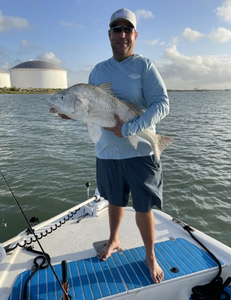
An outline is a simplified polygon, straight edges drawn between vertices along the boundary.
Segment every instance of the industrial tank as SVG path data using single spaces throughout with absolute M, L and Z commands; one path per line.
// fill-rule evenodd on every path
M 11 86 L 10 81 L 10 74 L 6 72 L 5 71 L 0 69 L 0 88 L 4 88 L 5 87 L 9 88 Z
M 34 60 L 25 62 L 19 64 L 10 69 L 11 86 L 14 86 L 18 88 L 58 88 L 62 89 L 67 88 L 67 71 L 62 69 L 58 66 L 52 63 L 40 60 Z

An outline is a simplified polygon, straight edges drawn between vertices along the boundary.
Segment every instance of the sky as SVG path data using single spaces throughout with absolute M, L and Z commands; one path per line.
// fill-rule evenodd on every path
M 115 1 L 107 0 L 0 0 L 0 69 L 7 71 L 19 63 L 31 60 L 44 60 L 56 64 L 67 71 L 68 86 L 78 83 L 87 82 L 90 71 L 99 62 L 110 58 L 112 54 L 108 35 L 109 23 L 111 15 L 116 10 L 125 7 L 136 13 L 138 37 L 134 51 L 152 60 L 160 73 L 168 89 L 231 89 L 231 0 L 119 0 Z

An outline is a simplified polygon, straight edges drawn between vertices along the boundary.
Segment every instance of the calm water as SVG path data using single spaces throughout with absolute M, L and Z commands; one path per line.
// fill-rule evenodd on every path
M 49 95 L 0 95 L 0 169 L 4 174 L 28 218 L 35 216 L 39 217 L 40 222 L 86 199 L 86 189 L 85 184 L 88 180 L 91 184 L 91 196 L 96 185 L 94 146 L 88 137 L 85 125 L 72 121 L 66 121 L 54 115 L 49 114 L 47 102 Z M 230 234 L 231 214 L 231 91 L 222 92 L 177 92 L 169 93 L 171 104 L 171 112 L 157 127 L 159 133 L 172 136 L 176 141 L 162 155 L 162 162 L 164 170 L 164 211 L 207 233 L 230 246 L 231 242 Z M 25 222 L 19 210 L 2 177 L 0 175 L 0 242 L 5 241 L 27 227 Z M 7 228 L 2 224 L 7 222 Z

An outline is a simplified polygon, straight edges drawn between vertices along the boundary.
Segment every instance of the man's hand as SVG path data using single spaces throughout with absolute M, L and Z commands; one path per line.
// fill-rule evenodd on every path
M 123 137 L 122 133 L 121 132 L 122 125 L 124 124 L 124 123 L 116 113 L 115 116 L 115 117 L 117 121 L 116 125 L 113 127 L 104 127 L 104 129 L 108 131 L 112 131 L 115 135 L 119 137 Z

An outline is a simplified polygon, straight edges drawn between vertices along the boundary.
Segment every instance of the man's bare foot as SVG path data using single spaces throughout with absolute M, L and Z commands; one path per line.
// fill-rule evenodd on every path
M 154 257 L 146 257 L 146 261 L 150 274 L 150 275 L 152 279 L 155 283 L 161 283 L 164 278 L 164 273 L 157 262 L 154 255 Z
M 112 242 L 109 240 L 105 247 L 99 252 L 99 258 L 102 260 L 107 260 L 107 258 L 111 256 L 112 251 L 119 248 L 120 246 L 120 242 L 119 240 L 115 241 L 112 241 Z

